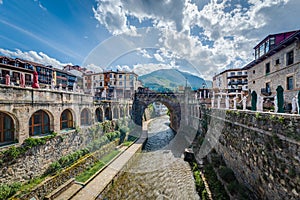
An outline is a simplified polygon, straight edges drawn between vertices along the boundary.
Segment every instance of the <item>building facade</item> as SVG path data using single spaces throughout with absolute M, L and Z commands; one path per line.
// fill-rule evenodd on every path
M 117 71 L 107 71 L 103 72 L 91 74 L 87 74 L 83 76 L 83 84 L 85 93 L 91 93 L 97 99 L 130 99 L 136 90 L 139 84 L 137 79 L 138 75 L 133 72 Z
M 213 89 L 218 92 L 227 93 L 230 95 L 233 95 L 245 93 L 248 91 L 248 79 L 247 70 L 241 69 L 228 69 L 218 74 L 213 77 Z
M 10 85 L 20 86 L 21 74 L 23 74 L 25 79 L 25 87 L 31 87 L 33 77 L 33 73 L 35 70 L 38 74 L 38 80 L 40 88 L 50 87 L 54 83 L 57 89 L 61 83 L 62 88 L 69 90 L 73 90 L 73 86 L 77 81 L 76 76 L 72 74 L 62 70 L 55 68 L 51 66 L 47 66 L 37 63 L 17 58 L 15 59 L 3 56 L 0 56 L 0 83 L 5 85 L 5 78 L 7 74 L 10 76 Z
M 256 91 L 257 94 L 271 97 L 276 95 L 276 88 L 281 85 L 284 91 L 285 102 L 290 103 L 293 97 L 297 94 L 300 89 L 300 45 L 299 41 L 300 37 L 300 30 L 296 31 L 276 34 L 268 36 L 263 40 L 254 48 L 255 52 L 255 60 L 248 64 L 243 69 L 248 71 L 248 86 L 251 91 Z

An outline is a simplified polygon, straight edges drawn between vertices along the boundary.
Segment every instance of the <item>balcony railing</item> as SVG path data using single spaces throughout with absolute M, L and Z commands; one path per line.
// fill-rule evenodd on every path
M 270 96 L 272 93 L 270 88 L 261 88 L 261 94 L 265 95 L 266 96 Z
M 243 85 L 248 84 L 248 81 L 231 81 L 227 84 L 230 85 Z

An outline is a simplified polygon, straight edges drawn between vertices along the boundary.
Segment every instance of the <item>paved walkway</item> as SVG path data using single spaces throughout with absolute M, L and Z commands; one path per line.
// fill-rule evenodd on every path
M 142 146 L 147 137 L 147 131 L 143 130 L 142 136 L 140 138 L 137 142 L 133 144 L 117 158 L 108 166 L 97 176 L 83 188 L 71 199 L 73 200 L 93 200 L 109 185 L 111 181 L 123 168 L 126 164 L 133 156 Z M 143 126 L 147 128 L 147 125 Z

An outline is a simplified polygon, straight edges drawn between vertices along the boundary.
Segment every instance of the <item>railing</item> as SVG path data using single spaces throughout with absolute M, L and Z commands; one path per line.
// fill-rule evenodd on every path
M 261 93 L 266 96 L 270 96 L 272 93 L 270 88 L 261 88 Z

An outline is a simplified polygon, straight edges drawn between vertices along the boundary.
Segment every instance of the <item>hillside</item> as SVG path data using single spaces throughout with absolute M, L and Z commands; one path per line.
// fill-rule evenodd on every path
M 203 87 L 203 83 L 207 84 L 206 88 L 211 87 L 211 83 L 210 81 L 206 81 L 203 79 L 199 77 L 186 72 L 184 72 L 174 69 L 161 69 L 145 75 L 139 77 L 139 79 L 143 84 L 146 87 L 150 87 L 148 88 L 152 90 L 163 91 L 168 90 L 175 91 L 178 87 L 179 86 L 185 86 L 186 84 L 192 88 L 194 90 L 198 89 Z

